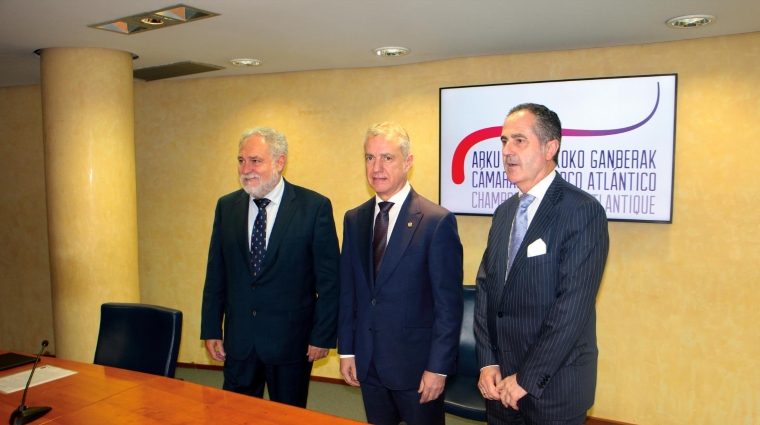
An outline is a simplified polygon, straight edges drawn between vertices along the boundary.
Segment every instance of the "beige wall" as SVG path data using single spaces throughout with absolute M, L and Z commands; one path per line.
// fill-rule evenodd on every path
M 198 339 L 201 292 L 215 199 L 238 188 L 235 167 L 237 139 L 243 128 L 267 124 L 289 135 L 290 155 L 285 175 L 290 181 L 316 190 L 332 198 L 340 233 L 343 212 L 371 197 L 364 179 L 361 143 L 364 130 L 373 122 L 389 119 L 399 121 L 410 133 L 415 162 L 410 181 L 421 194 L 437 201 L 438 181 L 438 87 L 447 86 L 611 76 L 674 73 L 679 74 L 674 213 L 673 225 L 610 223 L 611 251 L 597 306 L 600 359 L 597 401 L 591 415 L 637 424 L 760 423 L 760 371 L 756 366 L 760 351 L 758 331 L 760 292 L 755 289 L 760 261 L 759 187 L 753 141 L 760 138 L 760 32 L 744 35 L 625 47 L 472 58 L 405 66 L 143 83 L 135 83 L 137 187 L 141 301 L 179 308 L 186 314 L 180 362 L 210 363 Z M 465 281 L 472 284 L 491 221 L 484 217 L 458 217 L 465 252 Z M 2 200 L 15 199 L 40 187 L 33 184 L 43 166 L 29 163 L 13 187 L 3 187 Z M 24 107 L 24 120 L 39 116 L 38 105 L 16 96 L 16 89 L 1 91 L 0 103 Z M 42 142 L 31 124 L 11 152 L 16 156 L 41 150 L 27 145 Z M 315 368 L 315 374 L 337 378 L 337 360 L 334 354 Z M 11 237 L 1 233 L 2 241 L 15 246 L 38 248 L 36 236 Z M 4 260 L 0 276 L 4 287 L 11 287 L 7 271 L 20 275 L 26 268 L 7 266 Z M 44 209 L 21 211 L 29 222 L 44 222 Z M 6 231 L 18 218 L 6 211 L 4 203 L 0 232 Z M 50 301 L 41 296 L 37 310 L 48 310 Z M 29 268 L 43 267 L 30 259 Z M 3 144 L 9 130 L 2 126 Z
M 46 205 L 41 95 L 39 86 L 0 88 L 0 349 L 38 353 L 42 339 L 47 339 L 50 343 L 46 351 L 55 353 L 55 343 L 53 335 L 53 319 Z

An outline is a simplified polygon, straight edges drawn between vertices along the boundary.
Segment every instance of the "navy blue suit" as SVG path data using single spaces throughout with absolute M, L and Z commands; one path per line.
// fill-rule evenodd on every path
M 609 247 L 608 227 L 605 211 L 596 199 L 565 181 L 557 174 L 548 189 L 529 227 L 505 283 L 507 256 L 511 225 L 519 203 L 518 196 L 513 196 L 496 209 L 488 238 L 488 243 L 477 276 L 477 295 L 475 313 L 475 329 L 479 366 L 499 365 L 503 378 L 516 373 L 518 384 L 529 393 L 517 402 L 528 425 L 537 421 L 567 420 L 584 415 L 594 402 L 598 351 L 596 339 L 595 299 L 601 282 Z M 497 401 L 487 401 L 489 423 L 506 423 L 504 416 L 506 409 Z M 546 246 L 546 254 L 527 257 L 528 246 L 541 238 Z
M 337 309 L 339 293 L 339 247 L 330 200 L 313 191 L 285 182 L 283 194 L 260 273 L 254 277 L 250 262 L 250 238 L 247 221 L 250 198 L 242 189 L 222 197 L 217 204 L 209 252 L 206 279 L 203 296 L 201 328 L 201 339 L 222 339 L 222 323 L 224 319 L 224 345 L 228 360 L 244 361 L 253 353 L 266 365 L 286 365 L 306 361 L 307 345 L 323 348 L 335 348 L 337 328 Z M 308 373 L 304 373 L 305 385 L 308 389 Z
M 372 246 L 375 198 L 346 213 L 341 261 L 341 287 L 339 317 L 338 348 L 339 354 L 355 354 L 357 378 L 360 382 L 366 381 L 371 362 L 382 385 L 391 390 L 417 390 L 424 371 L 447 375 L 454 374 L 462 315 L 463 254 L 455 217 L 452 213 L 420 196 L 412 189 L 401 208 L 390 238 L 376 279 L 374 278 Z

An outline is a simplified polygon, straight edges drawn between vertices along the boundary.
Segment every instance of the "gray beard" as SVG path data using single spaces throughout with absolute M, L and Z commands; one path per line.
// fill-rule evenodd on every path
M 276 187 L 279 182 L 280 174 L 275 171 L 273 177 L 267 181 L 260 180 L 260 184 L 254 188 L 249 188 L 242 184 L 243 177 L 241 175 L 241 184 L 245 192 L 247 193 L 255 199 L 261 198 L 271 191 Z

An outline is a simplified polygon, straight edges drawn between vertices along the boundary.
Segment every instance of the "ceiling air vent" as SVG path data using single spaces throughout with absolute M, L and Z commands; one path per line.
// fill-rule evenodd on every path
M 180 62 L 157 66 L 135 69 L 133 73 L 134 78 L 146 81 L 150 81 L 178 77 L 200 73 L 225 69 L 225 67 L 197 62 L 191 61 Z
M 89 25 L 90 28 L 101 29 L 127 35 L 139 33 L 195 21 L 210 17 L 219 16 L 219 14 L 198 9 L 180 4 L 175 6 L 150 12 L 147 12 L 115 20 L 97 24 Z

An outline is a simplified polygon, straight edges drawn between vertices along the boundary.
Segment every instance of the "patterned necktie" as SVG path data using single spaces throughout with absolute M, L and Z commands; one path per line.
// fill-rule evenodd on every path
M 513 222 L 510 239 L 508 255 L 509 259 L 507 267 L 507 275 L 508 275 L 515 258 L 517 252 L 521 245 L 528 228 L 528 219 L 527 210 L 529 206 L 535 198 L 535 196 L 528 194 L 523 194 L 520 198 L 519 206 Z
M 254 274 L 254 277 L 258 275 L 260 271 L 266 251 L 266 239 L 267 217 L 266 207 L 270 203 L 270 199 L 262 198 L 253 200 L 258 208 L 258 213 L 254 223 L 251 235 L 251 262 Z
M 386 249 L 387 241 L 387 234 L 389 223 L 389 211 L 395 203 L 387 202 L 381 202 L 378 204 L 380 211 L 376 217 L 374 228 L 373 246 L 374 260 L 374 272 L 376 278 Z

